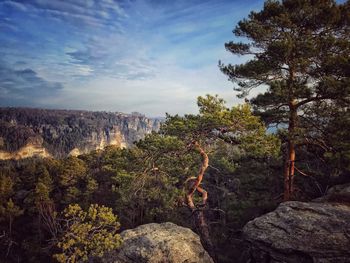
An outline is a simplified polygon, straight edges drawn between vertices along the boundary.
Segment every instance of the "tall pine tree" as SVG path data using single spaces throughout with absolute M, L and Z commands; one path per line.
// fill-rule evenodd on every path
M 284 200 L 293 199 L 296 150 L 298 146 L 312 143 L 321 144 L 303 134 L 299 117 L 305 106 L 322 101 L 329 103 L 340 101 L 349 106 L 350 82 L 350 0 L 341 5 L 332 0 L 291 0 L 275 1 L 271 0 L 264 3 L 263 11 L 257 12 L 251 12 L 247 19 L 241 20 L 233 31 L 236 37 L 244 37 L 244 42 L 230 42 L 225 44 L 226 49 L 236 55 L 246 55 L 250 60 L 240 65 L 226 65 L 219 63 L 222 72 L 228 76 L 229 80 L 237 84 L 235 90 L 240 92 L 239 96 L 244 97 L 254 88 L 265 86 L 267 90 L 250 101 L 269 123 L 285 123 L 288 127 L 286 139 L 286 144 L 284 174 Z

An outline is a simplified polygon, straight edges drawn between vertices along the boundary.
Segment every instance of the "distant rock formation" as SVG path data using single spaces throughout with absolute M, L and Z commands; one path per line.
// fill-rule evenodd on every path
M 39 136 L 35 136 L 37 137 L 31 137 L 27 140 L 26 144 L 17 150 L 12 152 L 0 150 L 0 160 L 16 159 L 15 160 L 36 156 L 39 156 L 44 158 L 48 157 L 52 157 L 52 155 L 42 146 L 43 144 L 43 139 Z
M 333 188 L 323 201 L 319 199 L 309 203 L 295 201 L 282 203 L 276 210 L 272 212 L 257 218 L 247 223 L 243 231 L 245 238 L 249 244 L 249 248 L 243 261 L 273 263 L 281 262 L 292 263 L 310 262 L 311 263 L 341 263 L 350 262 L 350 206 L 348 202 L 342 203 L 339 197 L 347 199 L 350 189 L 349 186 Z M 337 199 L 332 199 L 332 196 L 337 196 Z
M 161 120 L 157 119 L 148 118 L 139 113 L 127 114 L 120 113 L 102 112 L 79 111 L 73 110 L 55 110 L 20 108 L 0 108 L 0 159 L 17 159 L 35 156 L 47 157 L 49 156 L 60 158 L 70 155 L 74 156 L 105 148 L 106 146 L 113 145 L 123 148 L 131 146 L 134 142 L 139 140 L 153 131 L 159 131 Z
M 189 229 L 168 222 L 159 224 L 153 223 L 140 226 L 134 229 L 123 231 L 121 234 L 123 240 L 123 244 L 118 251 L 106 254 L 102 261 L 108 263 L 132 263 L 136 262 L 143 263 L 186 263 L 212 263 L 213 261 L 204 249 L 201 244 L 199 236 Z

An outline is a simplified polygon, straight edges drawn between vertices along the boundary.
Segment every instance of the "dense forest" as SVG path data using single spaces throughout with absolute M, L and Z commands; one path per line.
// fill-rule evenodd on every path
M 153 132 L 127 149 L 110 146 L 101 151 L 93 151 L 88 154 L 60 159 L 46 158 L 34 158 L 17 161 L 2 161 L 0 168 L 0 234 L 1 258 L 6 262 L 77 262 L 100 258 L 105 252 L 118 248 L 120 241 L 119 231 L 150 222 L 171 222 L 191 228 L 199 234 L 203 245 L 216 262 L 231 262 L 242 255 L 244 244 L 241 234 L 242 227 L 249 221 L 276 208 L 282 202 L 291 200 L 308 201 L 324 195 L 331 186 L 350 182 L 350 18 L 350 1 L 338 4 L 331 0 L 303 1 L 285 0 L 281 1 L 267 1 L 261 11 L 252 13 L 238 24 L 232 33 L 243 38 L 242 42 L 229 42 L 224 47 L 233 54 L 247 56 L 251 60 L 241 65 L 219 64 L 221 71 L 229 77 L 243 98 L 253 89 L 265 84 L 265 91 L 237 106 L 230 107 L 218 96 L 209 95 L 197 97 L 198 114 L 178 115 L 167 115 L 158 132 Z
M 53 254 L 59 255 L 63 252 L 66 257 L 80 257 L 74 249 L 84 247 L 83 241 L 75 240 L 71 245 L 65 236 L 70 226 L 64 226 L 69 205 L 74 204 L 83 211 L 88 211 L 91 204 L 112 208 L 118 218 L 107 224 L 109 225 L 120 221 L 121 229 L 132 228 L 144 223 L 170 221 L 185 226 L 191 227 L 191 211 L 188 207 L 186 197 L 187 186 L 202 164 L 200 153 L 192 142 L 197 140 L 209 155 L 209 164 L 201 185 L 208 193 L 208 202 L 203 208 L 209 221 L 213 243 L 220 255 L 220 260 L 229 262 L 230 253 L 240 253 L 234 250 L 240 230 L 246 222 L 275 208 L 283 199 L 282 160 L 280 148 L 282 134 L 268 134 L 264 125 L 256 116 L 252 115 L 250 105 L 244 105 L 228 109 L 219 98 L 211 96 L 199 97 L 200 115 L 168 116 L 160 132 L 149 135 L 129 150 L 111 146 L 102 151 L 91 152 L 90 154 L 58 160 L 52 159 L 27 159 L 19 161 L 3 161 L 1 165 L 1 194 L 2 236 L 1 241 L 3 257 L 10 261 L 48 262 Z M 332 185 L 348 181 L 349 169 L 348 163 L 334 160 L 347 158 L 341 148 L 334 154 L 310 147 L 299 152 L 302 159 L 301 166 L 308 175 L 298 174 L 294 199 L 307 200 L 320 196 Z M 103 236 L 93 248 L 87 249 L 89 256 L 94 255 L 96 247 L 108 249 L 109 236 Z M 83 240 L 91 233 L 84 228 L 88 222 L 76 220 L 83 228 L 77 232 Z M 201 196 L 195 196 L 195 203 L 201 204 Z M 333 147 L 337 147 L 340 142 L 338 137 Z M 65 246 L 59 246 L 60 242 L 68 242 Z

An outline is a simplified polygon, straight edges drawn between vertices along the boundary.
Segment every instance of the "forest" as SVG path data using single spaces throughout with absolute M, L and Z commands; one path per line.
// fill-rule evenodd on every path
M 216 262 L 232 262 L 232 258 L 240 258 L 245 244 L 241 236 L 243 226 L 249 221 L 275 209 L 280 203 L 293 200 L 306 202 L 325 195 L 328 189 L 335 185 L 350 183 L 350 0 L 340 4 L 332 0 L 302 1 L 286 0 L 282 1 L 266 1 L 261 11 L 252 11 L 248 17 L 240 21 L 233 31 L 235 36 L 242 38 L 242 42 L 229 42 L 225 44 L 226 50 L 234 55 L 247 56 L 247 62 L 239 65 L 219 63 L 219 68 L 234 84 L 234 88 L 245 101 L 243 105 L 229 106 L 217 95 L 198 96 L 198 114 L 167 115 L 158 132 L 153 132 L 127 149 L 110 146 L 105 149 L 78 156 L 59 159 L 47 158 L 35 158 L 0 162 L 0 258 L 6 262 L 84 262 L 92 259 L 98 263 L 105 252 L 118 248 L 121 242 L 120 231 L 151 222 L 172 222 L 192 229 L 198 233 L 205 248 Z M 248 96 L 253 89 L 263 90 L 255 96 Z

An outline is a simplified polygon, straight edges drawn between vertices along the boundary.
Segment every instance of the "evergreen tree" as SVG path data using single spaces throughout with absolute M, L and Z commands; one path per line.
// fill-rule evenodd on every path
M 68 157 L 62 161 L 58 169 L 58 175 L 59 179 L 58 184 L 62 190 L 62 204 L 67 204 L 79 201 L 83 196 L 83 189 L 82 185 L 86 185 L 86 180 L 88 180 L 87 173 L 87 169 L 86 165 L 84 161 L 78 158 L 74 157 Z
M 105 252 L 111 251 L 120 246 L 121 242 L 120 236 L 117 232 L 120 226 L 117 216 L 113 213 L 111 208 L 94 204 L 90 205 L 89 209 L 85 211 L 77 204 L 70 204 L 62 213 L 62 217 L 63 225 L 62 234 L 56 245 L 62 252 L 54 255 L 54 258 L 59 262 L 85 262 L 94 257 L 101 258 Z
M 276 155 L 278 153 L 279 143 L 278 139 L 273 135 L 266 133 L 265 127 L 258 117 L 252 115 L 251 108 L 246 104 L 230 108 L 226 108 L 225 101 L 217 96 L 206 95 L 205 97 L 199 97 L 197 101 L 199 109 L 199 114 L 195 115 L 186 115 L 183 117 L 177 115 L 173 116 L 168 115 L 166 120 L 161 128 L 161 134 L 169 136 L 175 136 L 184 142 L 187 146 L 189 150 L 193 150 L 201 156 L 200 166 L 196 176 L 189 177 L 185 182 L 186 194 L 186 203 L 193 215 L 196 227 L 201 236 L 204 246 L 212 257 L 216 260 L 216 253 L 210 237 L 209 230 L 203 210 L 207 204 L 208 192 L 200 186 L 209 165 L 209 160 L 208 151 L 215 151 L 219 141 L 236 146 L 258 156 Z M 197 191 L 201 196 L 201 202 L 196 203 L 194 198 Z
M 236 82 L 235 90 L 240 92 L 239 96 L 246 96 L 250 90 L 263 85 L 267 86 L 266 92 L 255 97 L 251 102 L 267 121 L 274 124 L 285 123 L 288 127 L 286 139 L 287 149 L 285 155 L 284 180 L 284 201 L 293 198 L 296 150 L 299 145 L 312 144 L 320 144 L 312 138 L 304 136 L 299 118 L 305 106 L 320 101 L 341 101 L 349 106 L 350 86 L 350 2 L 339 4 L 332 0 L 288 0 L 278 1 L 270 0 L 264 3 L 264 9 L 259 12 L 251 12 L 248 18 L 239 22 L 233 32 L 236 36 L 245 38 L 244 42 L 230 42 L 225 44 L 226 49 L 236 55 L 246 55 L 251 59 L 240 65 L 224 65 L 219 63 L 222 72 L 228 76 L 230 81 Z
M 1 255 L 6 259 L 9 255 L 13 246 L 17 244 L 14 240 L 13 233 L 13 228 L 14 220 L 18 217 L 24 213 L 19 206 L 15 204 L 12 198 L 14 191 L 13 187 L 14 183 L 10 177 L 0 173 L 0 230 L 2 234 L 0 240 Z

